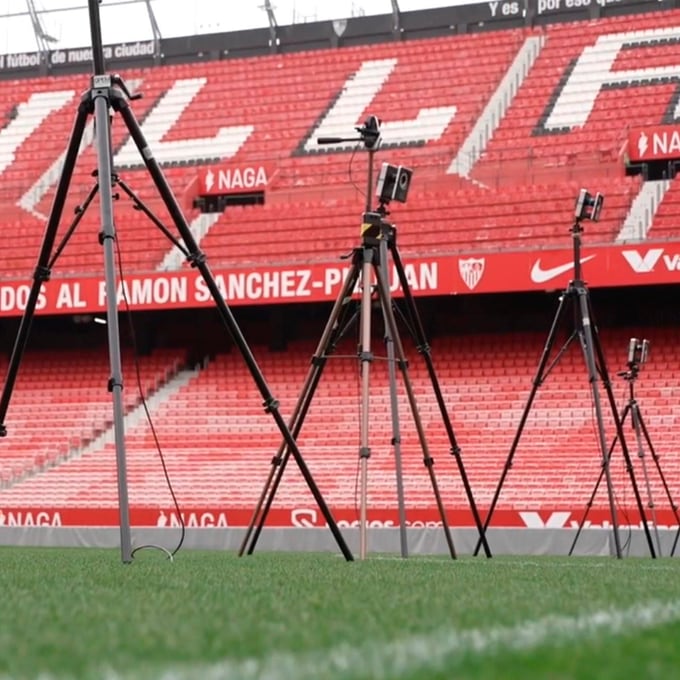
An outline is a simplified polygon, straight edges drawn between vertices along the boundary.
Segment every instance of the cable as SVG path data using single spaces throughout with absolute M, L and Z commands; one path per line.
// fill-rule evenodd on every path
M 140 545 L 132 551 L 132 557 L 140 550 L 149 548 L 160 550 L 168 554 L 168 558 L 171 562 L 183 545 L 186 533 L 185 521 L 172 484 L 162 449 L 144 393 L 139 362 L 139 355 L 131 309 L 124 280 L 123 266 L 119 240 L 116 235 L 114 239 L 116 250 L 119 275 L 122 293 L 133 351 L 133 360 L 138 391 L 145 414 L 156 448 L 161 464 L 165 480 L 173 502 L 180 526 L 180 537 L 174 549 L 170 551 L 161 546 L 150 544 Z
M 360 142 L 354 146 L 348 164 L 348 176 L 349 180 L 352 185 L 359 193 L 362 197 L 366 198 L 364 190 L 357 185 L 352 176 L 352 167 L 355 156 L 358 149 L 361 145 Z M 369 156 L 369 163 L 370 161 L 370 154 Z

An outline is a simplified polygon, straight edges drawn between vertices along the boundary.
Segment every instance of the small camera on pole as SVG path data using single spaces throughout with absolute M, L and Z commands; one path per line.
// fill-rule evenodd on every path
M 629 342 L 627 364 L 632 368 L 638 368 L 647 361 L 649 354 L 650 342 L 646 339 L 631 338 Z
M 412 170 L 403 166 L 397 166 L 383 162 L 376 186 L 376 194 L 381 204 L 386 204 L 393 200 L 404 203 L 406 202 L 413 174 Z
M 600 213 L 603 205 L 604 198 L 602 194 L 596 193 L 594 196 L 585 189 L 581 189 L 576 202 L 575 211 L 575 216 L 577 220 L 588 219 L 595 222 L 599 220 Z

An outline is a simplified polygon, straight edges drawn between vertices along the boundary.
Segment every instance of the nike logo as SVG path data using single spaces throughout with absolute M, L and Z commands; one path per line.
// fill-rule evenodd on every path
M 544 269 L 541 267 L 540 258 L 535 261 L 530 274 L 532 282 L 539 284 L 544 283 L 558 276 L 571 270 L 574 266 L 573 262 L 566 263 L 561 265 Z M 583 264 L 596 256 L 594 254 L 580 259 L 580 263 Z

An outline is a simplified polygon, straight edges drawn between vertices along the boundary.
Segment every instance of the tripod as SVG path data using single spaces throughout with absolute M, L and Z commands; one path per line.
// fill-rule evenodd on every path
M 407 558 L 406 524 L 401 465 L 401 441 L 398 417 L 398 405 L 396 381 L 396 367 L 401 374 L 436 504 L 450 555 L 455 560 L 456 552 L 424 430 L 398 329 L 390 293 L 386 266 L 390 254 L 404 295 L 407 323 L 413 334 L 419 353 L 423 356 L 450 444 L 450 451 L 455 457 L 468 500 L 487 556 L 491 556 L 483 531 L 480 518 L 436 374 L 430 351 L 396 244 L 396 228 L 384 220 L 388 212 L 382 201 L 377 210 L 363 213 L 362 244 L 353 250 L 351 266 L 316 349 L 290 424 L 293 436 L 298 437 L 328 359 L 334 352 L 338 343 L 357 315 L 351 311 L 352 295 L 358 283 L 362 286 L 359 314 L 360 336 L 359 356 L 361 372 L 361 404 L 359 456 L 360 470 L 360 511 L 359 528 L 360 558 L 365 559 L 367 552 L 367 487 L 368 463 L 371 453 L 369 438 L 370 412 L 370 367 L 374 357 L 371 348 L 371 312 L 373 293 L 370 274 L 374 275 L 375 287 L 385 323 L 385 340 L 388 358 L 392 428 L 399 510 L 401 555 Z M 240 554 L 253 552 L 280 484 L 290 453 L 287 443 L 283 442 L 272 462 L 269 474 L 241 547 Z M 369 150 L 369 163 L 367 205 L 370 205 L 371 174 L 373 146 Z
M 645 514 L 615 401 L 587 286 L 582 278 L 581 251 L 582 220 L 588 215 L 580 208 L 583 202 L 582 196 L 577 205 L 576 218 L 572 228 L 574 278 L 560 297 L 557 311 L 548 335 L 531 390 L 522 415 L 484 524 L 483 532 L 489 527 L 505 481 L 510 469 L 535 397 L 540 387 L 574 340 L 578 339 L 586 366 L 597 424 L 598 441 L 602 459 L 602 474 L 606 481 L 613 537 L 617 559 L 622 557 L 615 493 L 610 472 L 610 462 L 599 387 L 600 382 L 605 391 L 639 511 L 644 521 Z M 554 358 L 550 360 L 558 331 L 569 313 L 573 321 L 573 330 Z M 651 556 L 655 556 L 654 548 L 648 526 L 644 523 Z M 597 219 L 599 209 L 593 211 L 591 219 Z M 474 551 L 476 556 L 480 547 L 479 542 Z
M 674 556 L 680 535 L 680 518 L 677 505 L 674 501 L 661 467 L 659 458 L 652 443 L 650 435 L 643 418 L 638 400 L 635 395 L 635 383 L 641 367 L 641 363 L 633 358 L 628 363 L 628 370 L 617 373 L 628 383 L 629 398 L 622 413 L 621 422 L 623 426 L 629 414 L 631 418 L 631 423 L 635 436 L 637 451 L 644 478 L 651 518 L 654 528 L 658 555 L 662 557 L 662 551 L 656 515 L 656 507 L 653 497 L 645 454 L 645 443 L 654 463 L 660 480 L 678 527 L 670 552 L 670 557 Z M 580 523 L 569 553 L 572 554 L 598 491 L 602 478 L 602 472 L 596 483 Z M 610 458 L 619 439 L 615 438 L 608 453 Z
M 30 291 L 14 344 L 0 401 L 0 437 L 7 434 L 5 419 L 22 357 L 24 352 L 41 287 L 50 277 L 52 267 L 95 195 L 99 192 L 101 228 L 99 239 L 104 251 L 104 264 L 109 357 L 111 375 L 107 389 L 112 393 L 119 510 L 121 559 L 125 564 L 132 561 L 124 431 L 123 385 L 116 290 L 115 251 L 116 234 L 114 219 L 112 187 L 116 184 L 135 201 L 135 207 L 143 211 L 183 253 L 189 263 L 199 271 L 215 303 L 221 319 L 242 356 L 262 397 L 265 412 L 271 414 L 330 528 L 340 549 L 347 560 L 354 559 L 306 464 L 251 351 L 207 264 L 206 257 L 200 250 L 177 201 L 129 105 L 129 100 L 139 98 L 131 95 L 121 77 L 105 73 L 98 0 L 88 0 L 88 5 L 93 52 L 93 74 L 90 88 L 80 100 L 44 235 Z M 142 160 L 182 240 L 177 240 L 116 175 L 112 166 L 111 127 L 110 110 L 121 116 L 139 152 Z M 90 192 L 56 251 L 52 253 L 87 120 L 90 115 L 94 115 L 96 135 L 97 183 Z

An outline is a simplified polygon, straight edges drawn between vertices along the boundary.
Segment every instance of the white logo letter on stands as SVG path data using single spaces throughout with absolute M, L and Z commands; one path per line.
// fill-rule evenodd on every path
M 630 83 L 644 83 L 659 78 L 680 78 L 680 65 L 643 68 L 625 71 L 612 69 L 618 54 L 625 45 L 633 47 L 650 43 L 658 43 L 664 40 L 680 39 L 680 27 L 673 27 L 652 31 L 638 31 L 600 36 L 594 45 L 584 48 L 544 125 L 546 130 L 571 129 L 585 124 L 593 108 L 599 92 L 603 86 Z M 678 117 L 680 102 L 674 112 L 674 117 Z
M 520 511 L 519 514 L 527 528 L 538 529 L 546 528 L 551 529 L 555 528 L 560 529 L 564 527 L 571 514 L 570 512 L 564 512 L 558 511 L 552 512 L 545 522 L 537 511 Z
M 6 170 L 14 161 L 16 151 L 38 128 L 51 113 L 63 107 L 75 95 L 73 90 L 31 94 L 27 102 L 17 105 L 16 115 L 7 126 L 0 131 L 0 174 Z
M 143 123 L 142 127 L 150 152 L 158 163 L 204 161 L 208 160 L 230 158 L 237 152 L 253 131 L 253 126 L 249 125 L 220 128 L 215 136 L 211 137 L 166 141 L 162 141 L 164 136 L 173 128 L 186 108 L 206 83 L 206 78 L 177 80 L 168 92 L 162 97 Z M 113 159 L 116 166 L 133 166 L 142 164 L 143 160 L 133 140 L 129 138 Z
M 320 123 L 312 132 L 304 147 L 306 151 L 317 150 L 317 137 L 348 137 L 377 94 L 382 88 L 397 64 L 397 59 L 385 59 L 364 61 L 358 71 L 347 79 L 337 100 Z M 385 122 L 381 128 L 382 141 L 386 144 L 405 142 L 422 142 L 438 139 L 456 114 L 456 106 L 421 108 L 415 119 Z M 335 148 L 353 148 L 356 142 L 344 142 L 333 145 Z
M 642 257 L 637 250 L 626 250 L 622 251 L 622 254 L 633 270 L 637 273 L 648 273 L 652 272 L 656 264 L 665 250 L 662 248 L 652 248 L 647 251 Z

